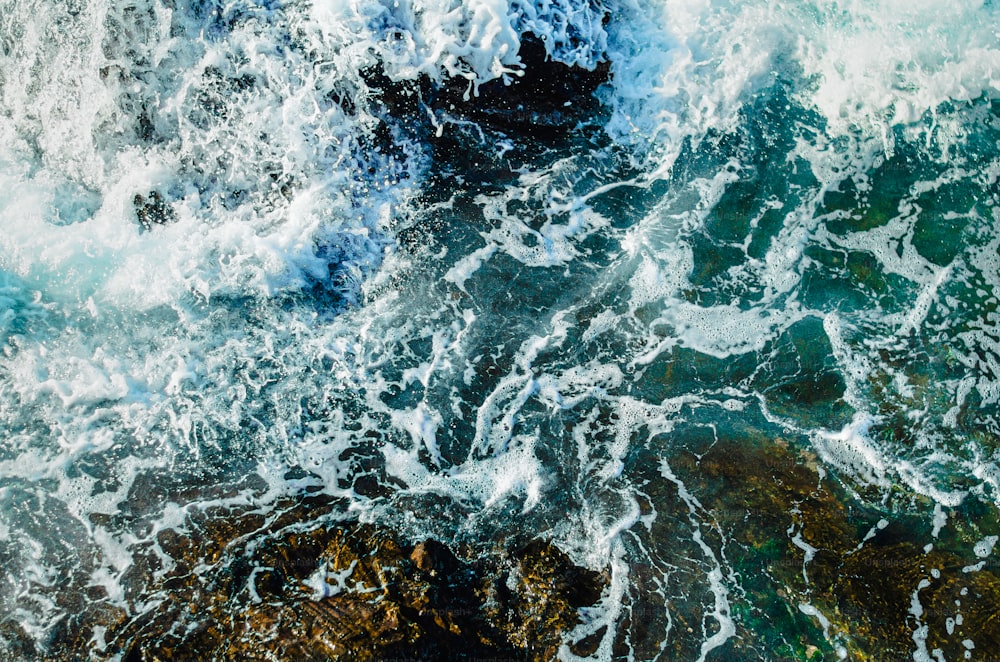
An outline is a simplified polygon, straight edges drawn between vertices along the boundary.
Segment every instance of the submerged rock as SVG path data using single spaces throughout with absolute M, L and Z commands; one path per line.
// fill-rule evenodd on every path
M 786 442 L 753 435 L 723 436 L 702 456 L 678 455 L 671 464 L 726 534 L 726 555 L 741 574 L 740 594 L 734 596 L 733 610 L 739 629 L 750 635 L 729 640 L 724 650 L 735 659 L 839 659 L 841 651 L 852 660 L 911 659 L 918 648 L 943 651 L 945 659 L 963 659 L 970 641 L 980 650 L 1000 650 L 1000 581 L 995 564 L 970 554 L 969 539 L 983 535 L 947 527 L 935 538 L 930 535 L 929 503 L 907 505 L 892 513 L 892 503 L 879 507 L 857 498 L 834 476 L 818 470 L 815 456 Z M 781 640 L 767 640 L 767 632 L 781 631 Z M 981 524 L 991 531 L 992 524 L 983 516 Z
M 148 231 L 159 225 L 163 225 L 175 221 L 175 216 L 173 210 L 158 191 L 152 190 L 147 197 L 140 194 L 134 195 L 133 204 L 136 217 L 143 230 Z
M 162 596 L 157 605 L 129 618 L 121 610 L 79 623 L 63 646 L 68 660 L 89 650 L 96 634 L 106 643 L 103 656 L 134 662 L 145 660 L 236 659 L 340 660 L 504 658 L 522 660 L 553 659 L 566 633 L 578 623 L 579 609 L 597 602 L 608 580 L 606 575 L 574 565 L 553 543 L 538 539 L 513 550 L 500 545 L 472 559 L 459 558 L 450 547 L 430 538 L 413 544 L 378 526 L 346 522 L 308 528 L 293 519 L 307 516 L 304 508 L 289 513 L 278 530 L 265 526 L 254 514 L 219 511 L 207 515 L 192 535 L 161 535 L 160 543 L 175 565 L 158 581 L 154 570 L 144 579 L 153 583 L 144 594 Z

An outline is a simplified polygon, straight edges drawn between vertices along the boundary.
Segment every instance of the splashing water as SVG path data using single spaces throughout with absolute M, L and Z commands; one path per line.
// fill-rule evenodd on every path
M 581 565 L 608 571 L 609 585 L 559 649 L 561 659 L 943 659 L 967 659 L 1000 638 L 978 615 L 1000 601 L 992 555 L 998 521 L 1000 217 L 1000 45 L 996 8 L 989 2 L 658 2 L 114 0 L 0 0 L 0 651 L 9 656 L 72 656 L 72 633 L 82 629 L 93 657 L 114 657 L 132 645 L 127 637 L 105 641 L 98 615 L 111 608 L 135 624 L 170 600 L 171 533 L 198 537 L 205 513 L 236 508 L 276 523 L 287 497 L 323 494 L 334 506 L 299 528 L 352 517 L 479 551 L 502 539 L 549 538 Z

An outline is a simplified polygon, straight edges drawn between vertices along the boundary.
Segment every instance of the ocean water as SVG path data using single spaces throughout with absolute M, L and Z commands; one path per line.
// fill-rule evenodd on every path
M 466 549 L 486 549 L 499 540 L 550 539 L 578 564 L 609 573 L 607 589 L 560 648 L 560 659 L 987 659 L 1000 634 L 980 613 L 1000 599 L 993 548 L 1000 534 L 1000 299 L 1000 16 L 993 2 L 598 0 L 0 0 L 0 657 L 65 656 L 81 630 L 95 659 L 121 657 L 132 642 L 109 640 L 87 617 L 112 608 L 136 623 L 170 600 L 168 531 L 198 538 L 204 514 L 230 509 L 275 519 L 285 498 L 323 493 L 336 505 L 299 528 L 347 518 L 385 525 L 414 541 L 430 536 Z

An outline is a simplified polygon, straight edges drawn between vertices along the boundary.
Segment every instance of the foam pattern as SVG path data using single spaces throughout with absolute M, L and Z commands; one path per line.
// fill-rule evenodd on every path
M 507 0 L 287 0 L 0 0 L 0 558 L 0 657 L 13 648 L 12 627 L 44 654 L 60 655 L 73 614 L 113 606 L 136 622 L 171 599 L 163 581 L 177 564 L 163 532 L 196 539 L 203 514 L 226 508 L 276 521 L 286 500 L 320 493 L 336 504 L 334 515 L 387 525 L 415 540 L 430 536 L 478 552 L 503 539 L 550 538 L 578 563 L 608 572 L 608 588 L 559 649 L 561 659 L 712 659 L 755 635 L 737 611 L 749 595 L 733 538 L 710 509 L 711 482 L 688 462 L 736 436 L 758 446 L 781 442 L 878 518 L 925 517 L 937 545 L 970 502 L 996 509 L 1000 495 L 1000 341 L 996 331 L 1000 205 L 996 7 L 983 1 L 772 2 Z M 476 124 L 474 109 L 540 64 L 523 56 L 528 35 L 544 44 L 544 57 L 586 71 L 610 71 L 591 105 L 567 101 L 550 136 L 542 123 Z M 801 554 L 803 590 L 791 597 L 791 617 L 810 625 L 822 652 L 842 658 L 853 643 L 809 591 L 817 548 L 806 542 L 803 511 L 789 503 L 773 536 Z M 929 659 L 920 599 L 924 578 L 913 584 L 914 658 Z M 970 573 L 982 571 L 997 537 L 986 530 L 967 542 Z M 348 590 L 346 575 L 318 572 L 307 586 L 316 600 Z M 488 156 L 495 169 L 468 163 L 448 151 Z M 95 656 L 117 654 L 95 629 Z M 887 528 L 873 523 L 858 549 Z

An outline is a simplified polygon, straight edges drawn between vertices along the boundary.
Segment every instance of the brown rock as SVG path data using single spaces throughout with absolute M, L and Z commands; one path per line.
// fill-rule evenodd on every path
M 158 541 L 177 567 L 156 580 L 153 570 L 135 575 L 135 582 L 147 582 L 145 592 L 166 596 L 152 609 L 131 618 L 120 612 L 84 615 L 72 639 L 62 643 L 70 658 L 94 654 L 87 646 L 95 625 L 107 628 L 105 657 L 121 655 L 129 662 L 147 660 L 220 659 L 372 660 L 419 655 L 431 659 L 466 655 L 531 660 L 551 660 L 566 633 L 578 622 L 578 609 L 597 601 L 608 577 L 576 566 L 552 543 L 537 540 L 515 551 L 500 546 L 472 560 L 459 559 L 448 546 L 431 539 L 411 545 L 390 531 L 351 522 L 302 530 L 312 507 L 290 505 L 278 522 L 264 528 L 258 514 L 218 510 L 199 514 L 196 535 L 161 534 Z M 326 581 L 326 597 L 316 599 L 322 581 Z M 517 577 L 514 591 L 507 586 L 510 576 Z M 286 530 L 296 513 L 302 520 Z

